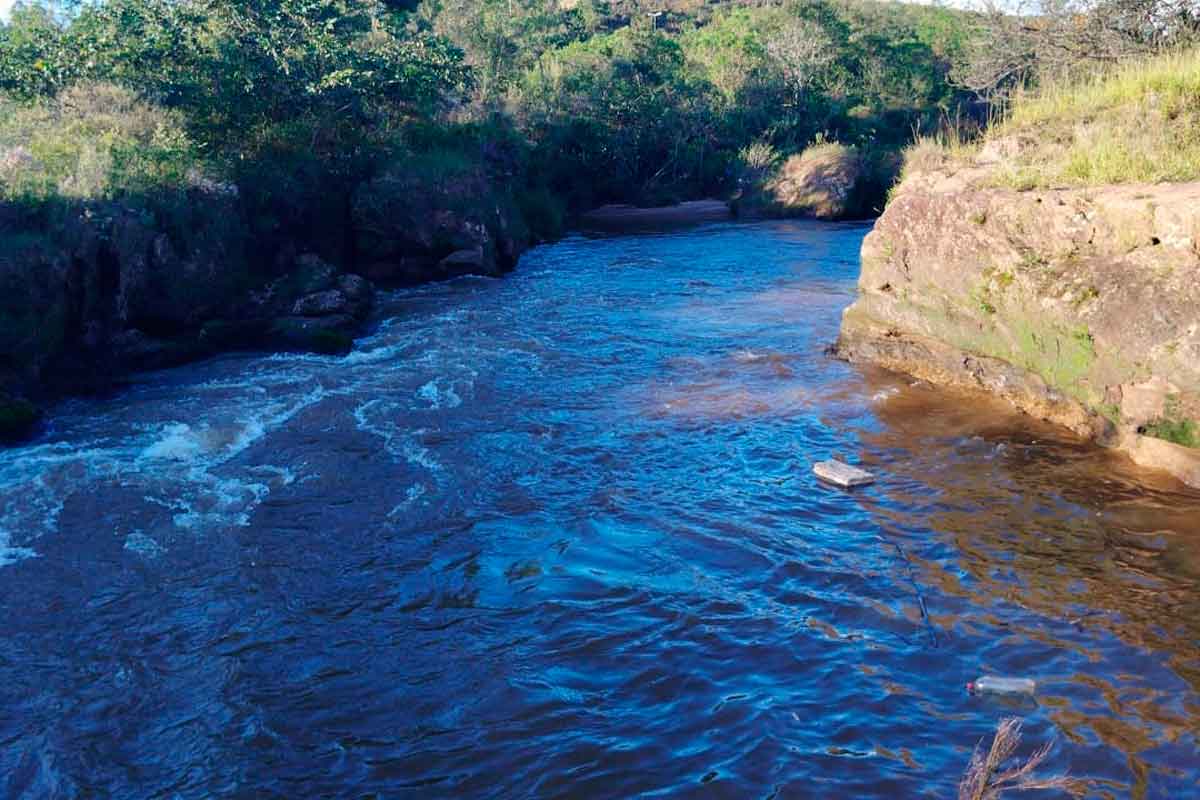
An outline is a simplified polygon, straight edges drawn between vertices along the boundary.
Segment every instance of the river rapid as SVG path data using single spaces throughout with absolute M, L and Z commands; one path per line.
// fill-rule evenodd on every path
M 529 252 L 506 280 L 466 279 L 383 295 L 372 330 L 349 356 L 237 355 L 143 377 L 116 397 L 65 402 L 38 441 L 0 453 L 0 798 L 601 797 L 950 798 L 973 749 L 1006 715 L 1024 718 L 1024 753 L 1053 740 L 1045 769 L 1092 780 L 1095 798 L 1200 797 L 1200 495 L 979 397 L 953 397 L 899 377 L 860 371 L 825 355 L 854 291 L 864 226 L 800 223 L 719 224 L 635 236 L 575 237 Z M 820 486 L 810 465 L 833 454 L 878 473 L 876 485 L 850 493 Z M 1016 702 L 967 695 L 965 683 L 986 673 L 1037 678 L 1038 698 Z

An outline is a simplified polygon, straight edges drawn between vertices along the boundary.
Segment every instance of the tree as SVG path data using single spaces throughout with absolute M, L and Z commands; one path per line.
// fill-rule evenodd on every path
M 808 19 L 797 19 L 790 22 L 770 37 L 765 48 L 780 70 L 796 104 L 800 105 L 807 93 L 821 82 L 835 59 L 834 43 L 821 25 Z
M 0 89 L 12 95 L 25 99 L 54 94 L 79 78 L 84 64 L 75 52 L 64 25 L 65 12 L 58 4 L 18 2 L 12 10 L 11 19 L 7 25 L 0 23 Z
M 1164 48 L 1195 41 L 1200 30 L 1200 2 L 1196 0 L 1023 0 L 1016 4 L 985 0 L 975 32 L 953 74 L 955 81 L 985 100 L 1002 104 L 1011 92 L 1043 78 L 1080 69 L 1106 65 L 1128 58 L 1142 56 Z

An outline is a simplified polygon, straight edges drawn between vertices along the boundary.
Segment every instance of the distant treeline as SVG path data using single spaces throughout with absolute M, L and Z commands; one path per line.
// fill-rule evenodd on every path
M 398 168 L 440 182 L 462 173 L 485 174 L 512 194 L 538 234 L 552 234 L 564 212 L 610 201 L 650 203 L 733 191 L 749 160 L 800 151 L 813 141 L 836 141 L 867 151 L 897 151 L 921 131 L 985 117 L 978 99 L 1036 79 L 1040 68 L 1091 58 L 1112 59 L 1196 29 L 1192 0 L 1120 0 L 1044 5 L 1024 15 L 864 0 L 655 0 L 247 0 L 106 0 L 95 2 L 19 2 L 0 34 L 0 194 L 24 198 L 144 195 L 179 183 L 187 174 L 238 186 L 249 205 L 268 215 L 286 214 L 288 205 L 311 203 L 337 208 L 365 181 Z
M 0 32 L 0 86 L 7 108 L 0 123 L 0 155 L 7 150 L 9 166 L 0 175 L 5 195 L 30 197 L 144 194 L 195 171 L 239 186 L 251 202 L 328 202 L 382 171 L 403 163 L 437 181 L 464 170 L 483 170 L 515 187 L 535 226 L 552 231 L 563 211 L 609 201 L 657 202 L 728 191 L 736 184 L 747 148 L 795 152 L 816 139 L 894 149 L 971 101 L 948 78 L 970 35 L 970 17 L 942 8 L 846 0 L 804 0 L 786 3 L 665 3 L 523 0 L 428 0 L 419 4 L 378 0 L 188 0 L 107 0 L 101 3 L 20 2 Z M 81 103 L 108 117 L 96 120 L 77 112 Z M 113 106 L 111 88 L 120 87 L 126 102 Z

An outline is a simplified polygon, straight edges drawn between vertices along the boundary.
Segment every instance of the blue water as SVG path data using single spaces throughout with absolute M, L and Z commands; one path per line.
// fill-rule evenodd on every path
M 1007 715 L 1024 719 L 1024 753 L 1053 740 L 1043 771 L 1092 779 L 1094 797 L 1200 797 L 1200 496 L 983 399 L 950 396 L 896 376 L 861 371 L 826 355 L 856 281 L 863 226 L 766 222 L 615 238 L 573 238 L 526 254 L 517 273 L 503 280 L 468 279 L 385 295 L 372 331 L 349 357 L 237 355 L 145 377 L 114 398 L 65 403 L 40 441 L 0 454 L 0 796 L 9 798 L 590 797 L 952 797 L 973 749 Z M 850 494 L 818 485 L 810 464 L 833 454 L 877 472 L 878 484 Z M 983 673 L 1031 676 L 1041 684 L 1036 701 L 969 697 L 963 685 Z

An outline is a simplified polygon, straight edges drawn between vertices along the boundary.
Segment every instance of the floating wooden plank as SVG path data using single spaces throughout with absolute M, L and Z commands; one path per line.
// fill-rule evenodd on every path
M 874 482 L 875 478 L 871 473 L 835 460 L 829 460 L 814 464 L 813 471 L 819 478 L 843 488 L 850 488 L 868 485 Z

